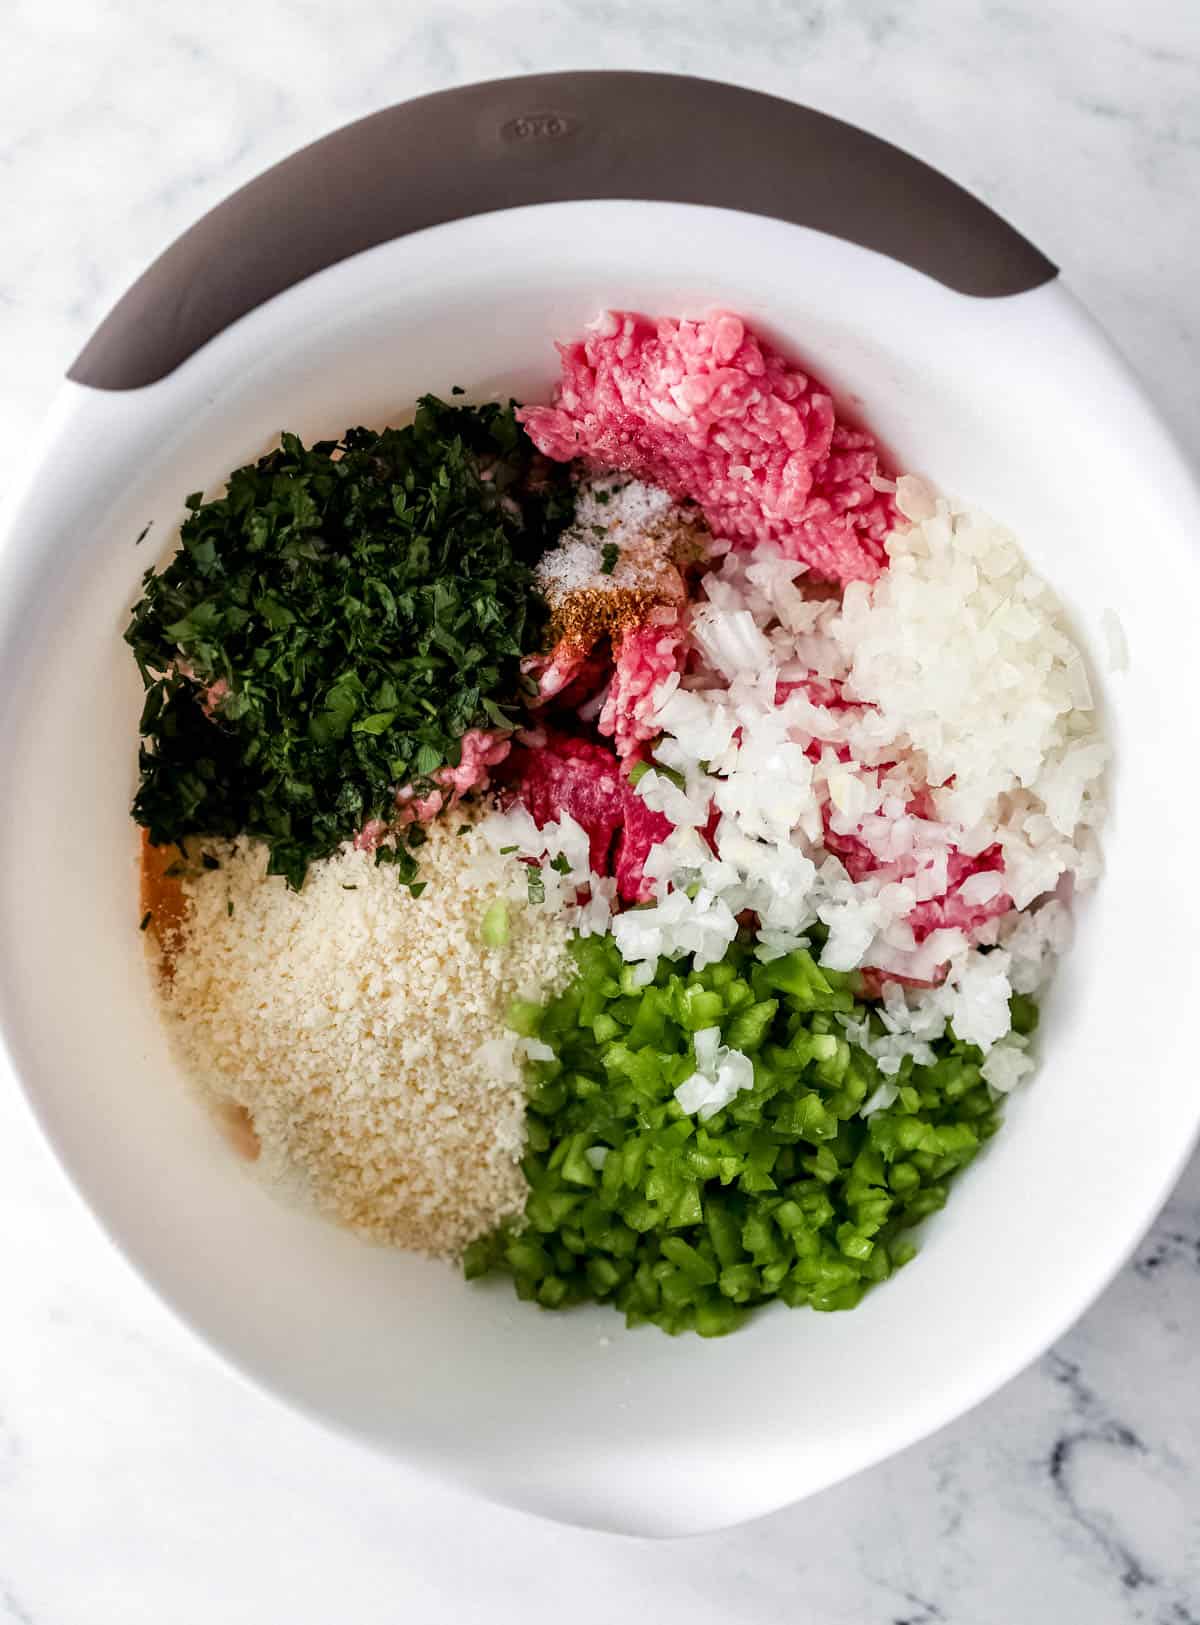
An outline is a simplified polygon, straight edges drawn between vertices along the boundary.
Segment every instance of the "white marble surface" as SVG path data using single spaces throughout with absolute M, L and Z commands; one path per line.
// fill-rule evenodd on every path
M 1200 1163 L 1194 1163 L 1160 1221 L 1108 1293 L 1051 1354 L 975 1413 L 896 1460 L 804 1505 L 739 1531 L 663 1547 L 567 1530 L 466 1501 L 328 1437 L 245 1389 L 185 1335 L 107 1245 L 61 1180 L 8 1079 L 0 1077 L 0 1621 L 17 1625 L 321 1625 L 329 1622 L 611 1621 L 625 1609 L 658 1625 L 790 1621 L 827 1625 L 1193 1624 L 1200 1620 L 1200 1425 L 1194 1353 L 1200 1344 Z M 0 493 L 13 478 L 63 369 L 124 283 L 207 205 L 301 142 L 394 99 L 476 77 L 570 66 L 668 67 L 738 80 L 814 103 L 904 144 L 980 192 L 1049 253 L 1116 336 L 1185 440 L 1200 455 L 1200 11 L 1193 0 L 619 0 L 238 0 L 40 0 L 0 4 Z

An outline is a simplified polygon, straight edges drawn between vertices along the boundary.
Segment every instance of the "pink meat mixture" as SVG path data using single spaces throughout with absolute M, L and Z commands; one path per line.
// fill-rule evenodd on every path
M 632 788 L 624 768 L 611 751 L 590 740 L 549 732 L 537 746 L 518 744 L 505 766 L 503 777 L 511 799 L 520 799 L 540 829 L 568 813 L 589 835 L 591 869 L 600 876 L 615 875 L 621 900 L 632 903 L 647 900 L 649 893 L 643 870 L 650 849 L 667 837 L 673 825 L 662 815 L 650 810 Z
M 653 693 L 660 683 L 681 669 L 684 652 L 685 634 L 673 611 L 664 611 L 671 618 L 666 624 L 654 621 L 623 633 L 614 650 L 610 682 L 597 725 L 600 733 L 613 739 L 618 753 L 623 759 L 635 752 L 638 745 L 653 737 L 657 730 L 651 722 Z
M 650 810 L 631 786 L 625 767 L 610 750 L 591 740 L 546 731 L 535 743 L 517 745 L 501 769 L 506 798 L 522 802 L 540 829 L 568 813 L 589 835 L 591 868 L 597 874 L 615 876 L 622 902 L 647 902 L 653 893 L 643 871 L 651 849 L 669 835 L 673 826 L 663 814 Z M 964 901 L 959 890 L 970 874 L 1002 870 L 1000 849 L 993 847 L 974 857 L 952 848 L 947 855 L 947 888 L 941 896 L 918 903 L 908 918 L 918 943 L 936 929 L 955 927 L 974 934 L 987 920 L 1007 911 L 1012 901 L 1003 893 L 983 905 Z M 911 878 L 916 868 L 912 862 L 884 862 L 855 836 L 841 836 L 826 827 L 825 845 L 839 856 L 854 881 L 875 873 L 892 882 Z M 715 814 L 704 834 L 711 840 L 716 820 Z
M 431 776 L 437 788 L 419 797 L 411 784 L 401 786 L 395 794 L 396 813 L 390 821 L 375 819 L 367 821 L 353 843 L 359 850 L 374 851 L 389 831 L 399 825 L 427 822 L 455 806 L 470 792 L 488 788 L 493 769 L 506 759 L 512 748 L 511 738 L 506 734 L 488 730 L 470 729 L 461 738 L 460 760 L 457 766 L 446 765 L 436 770 Z
M 740 318 L 726 312 L 698 322 L 611 311 L 584 341 L 560 346 L 562 374 L 553 405 L 527 407 L 519 414 L 531 438 L 544 454 L 558 461 L 581 460 L 594 471 L 620 470 L 699 504 L 713 535 L 744 546 L 773 539 L 789 557 L 804 561 L 816 576 L 838 582 L 876 578 L 885 563 L 884 540 L 896 516 L 890 495 L 873 484 L 881 469 L 873 437 L 838 421 L 829 391 L 747 330 Z
M 947 885 L 942 895 L 919 902 L 907 917 L 919 944 L 935 929 L 960 929 L 973 937 L 986 922 L 1007 912 L 1012 906 L 1011 898 L 1003 891 L 985 903 L 969 902 L 960 895 L 963 882 L 977 873 L 1004 872 L 1000 846 L 992 846 L 977 855 L 968 855 L 952 845 L 947 850 Z M 873 873 L 892 883 L 913 879 L 916 873 L 916 859 L 883 861 L 865 842 L 854 835 L 839 834 L 830 827 L 831 807 L 823 808 L 824 846 L 838 857 L 852 880 L 858 882 Z M 775 703 L 781 707 L 792 692 L 802 690 L 814 704 L 838 712 L 863 709 L 845 698 L 839 681 L 814 678 L 777 684 Z M 923 792 L 904 809 L 909 816 L 921 819 L 934 817 L 927 792 Z M 825 747 L 815 740 L 806 753 L 817 762 Z M 843 762 L 851 759 L 848 747 L 839 746 L 836 753 Z
M 961 895 L 962 883 L 975 874 L 1004 872 L 1001 848 L 995 844 L 977 855 L 969 855 L 952 846 L 946 852 L 946 888 L 941 895 L 917 903 L 906 917 L 916 941 L 921 944 L 932 932 L 942 929 L 958 929 L 973 937 L 986 922 L 1007 912 L 1013 904 L 1004 890 L 985 903 L 970 902 Z M 869 875 L 877 875 L 887 882 L 901 882 L 912 879 L 917 872 L 914 860 L 883 862 L 857 837 L 836 834 L 827 825 L 824 836 L 825 847 L 837 856 L 852 879 L 857 882 Z

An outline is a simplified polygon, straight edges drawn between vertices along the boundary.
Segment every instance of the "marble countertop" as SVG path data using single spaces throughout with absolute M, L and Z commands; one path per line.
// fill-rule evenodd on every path
M 1161 1218 L 1107 1293 L 1055 1350 L 973 1414 L 890 1462 L 803 1505 L 737 1531 L 663 1546 L 564 1529 L 462 1499 L 326 1435 L 242 1386 L 184 1333 L 98 1233 L 44 1148 L 10 1079 L 0 1079 L 0 1622 L 4 1625 L 321 1625 L 334 1620 L 459 1625 L 568 1617 L 588 1625 L 630 1614 L 658 1625 L 790 1621 L 827 1625 L 1116 1625 L 1200 1623 L 1200 1426 L 1195 1359 L 1200 1340 L 1200 1160 L 1193 1163 Z M 161 247 L 219 197 L 304 141 L 395 99 L 479 77 L 578 66 L 662 67 L 727 78 L 810 102 L 901 143 L 977 191 L 1052 256 L 1126 352 L 1187 444 L 1200 456 L 1200 10 L 1187 0 L 743 0 L 399 0 L 399 4 L 306 0 L 58 0 L 6 0 L 0 75 L 0 494 L 15 474 L 63 370 L 114 297 Z

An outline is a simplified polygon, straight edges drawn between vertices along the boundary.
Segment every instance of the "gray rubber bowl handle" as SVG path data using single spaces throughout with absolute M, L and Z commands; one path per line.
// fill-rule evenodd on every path
M 969 296 L 998 297 L 1026 291 L 1054 277 L 1055 266 L 971 194 L 903 151 L 844 122 L 781 99 L 717 82 L 679 76 L 618 72 L 573 72 L 495 81 L 434 94 L 376 113 L 321 139 L 270 169 L 212 210 L 162 254 L 101 323 L 67 376 L 97 389 L 130 389 L 156 382 L 244 314 L 313 273 L 378 244 L 448 221 L 526 205 L 590 199 L 629 199 L 716 206 L 768 216 L 816 229 L 894 258 Z

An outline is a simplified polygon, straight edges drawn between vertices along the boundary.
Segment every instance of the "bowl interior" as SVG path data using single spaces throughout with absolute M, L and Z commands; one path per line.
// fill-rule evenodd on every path
M 1196 983 L 1195 883 L 1185 826 L 1198 772 L 1182 755 L 1173 706 L 1196 685 L 1197 500 L 1172 448 L 1115 359 L 1059 286 L 999 302 L 967 300 L 879 257 L 800 229 L 716 210 L 583 203 L 480 217 L 386 246 L 321 274 L 241 321 L 159 385 L 122 396 L 69 387 L 48 430 L 37 472 L 12 511 L 0 585 L 0 722 L 7 760 L 0 820 L 0 995 L 7 1040 L 44 1126 L 103 1223 L 174 1307 L 248 1374 L 327 1421 L 494 1497 L 576 1521 L 654 1533 L 711 1527 L 770 1509 L 831 1482 L 946 1421 L 1011 1375 L 1080 1311 L 1140 1234 L 1189 1147 L 1199 1114 L 1181 1014 Z M 128 818 L 141 687 L 120 636 L 143 569 L 169 555 L 187 491 L 217 491 L 227 470 L 261 453 L 283 427 L 314 437 L 399 419 L 424 390 L 545 397 L 556 371 L 552 339 L 573 334 L 604 304 L 692 314 L 723 305 L 742 311 L 827 381 L 847 408 L 870 421 L 898 462 L 1008 521 L 1066 602 L 1085 643 L 1116 750 L 1105 881 L 1081 912 L 1079 938 L 1046 1010 L 1039 1077 L 1011 1103 L 1008 1125 L 929 1229 L 918 1261 L 849 1316 L 770 1312 L 727 1341 L 672 1340 L 598 1309 L 551 1316 L 515 1304 L 505 1283 L 469 1288 L 448 1268 L 369 1247 L 273 1200 L 247 1177 L 173 1070 L 158 1024 L 138 932 L 134 833 Z M 1117 610 L 1131 651 L 1127 674 L 1106 675 L 1101 623 Z

